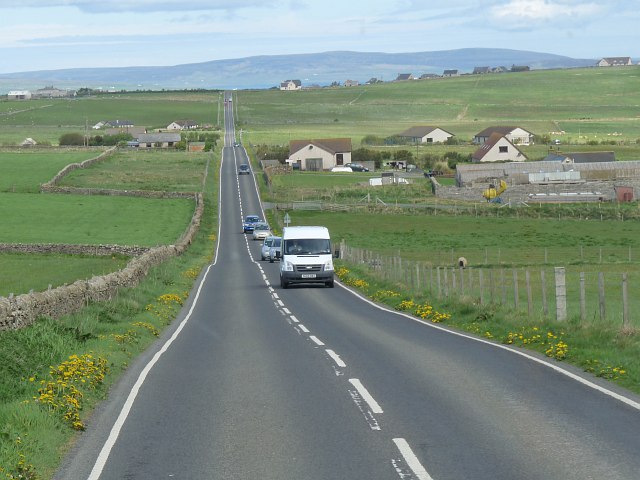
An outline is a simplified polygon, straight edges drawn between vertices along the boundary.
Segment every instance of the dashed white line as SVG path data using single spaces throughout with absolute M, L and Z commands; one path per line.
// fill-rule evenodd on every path
M 334 351 L 330 349 L 326 349 L 326 353 L 333 359 L 338 366 L 343 368 L 347 366 L 346 365 L 345 363 Z
M 281 301 L 283 300 L 278 299 L 277 302 L 280 307 L 283 307 L 284 306 L 284 302 Z
M 315 336 L 313 335 L 312 334 L 309 338 L 315 343 L 319 346 L 324 346 L 325 344 Z
M 286 307 L 283 307 L 283 311 L 288 315 L 291 313 Z
M 279 296 L 273 289 L 272 287 L 270 290 L 272 293 L 273 298 L 278 299 L 279 299 Z
M 299 328 L 304 332 L 307 333 L 309 333 L 309 331 L 303 324 L 299 324 Z
M 298 323 L 299 323 L 299 321 L 294 315 L 290 315 L 292 316 L 290 317 L 293 322 Z
M 383 410 L 373 397 L 363 385 L 359 379 L 350 379 L 349 381 L 356 389 L 362 398 L 366 401 L 370 408 L 373 413 L 379 414 L 383 413 Z
M 406 440 L 402 438 L 395 438 L 393 440 L 408 466 L 409 466 L 415 475 L 419 480 L 433 480 L 426 470 L 422 465 L 418 459 L 413 452 L 411 448 Z

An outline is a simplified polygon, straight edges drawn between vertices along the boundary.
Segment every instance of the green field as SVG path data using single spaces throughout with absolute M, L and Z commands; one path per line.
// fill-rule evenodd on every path
M 114 244 L 148 246 L 173 244 L 185 230 L 193 214 L 195 202 L 185 199 L 146 199 L 142 198 L 69 195 L 0 193 L 0 203 L 3 207 L 4 214 L 0 227 L 0 243 L 59 243 L 82 244 Z
M 38 193 L 41 184 L 50 180 L 63 168 L 69 164 L 81 162 L 99 155 L 102 150 L 92 149 L 85 150 L 75 149 L 67 151 L 55 149 L 21 150 L 10 149 L 12 150 L 0 150 L 0 192 Z
M 237 119 L 247 140 L 252 143 L 288 144 L 289 140 L 307 138 L 351 137 L 356 147 L 365 135 L 390 136 L 414 125 L 435 125 L 453 133 L 463 142 L 470 141 L 474 134 L 491 125 L 518 125 L 539 135 L 548 134 L 570 144 L 585 143 L 589 140 L 623 141 L 635 143 L 640 137 L 637 111 L 640 104 L 640 91 L 637 87 L 640 68 L 635 66 L 623 69 L 576 69 L 533 71 L 524 73 L 492 75 L 471 75 L 459 77 L 397 83 L 389 82 L 381 84 L 344 88 L 320 89 L 295 92 L 267 91 L 241 91 L 236 94 Z
M 86 98 L 66 99 L 41 99 L 22 102 L 8 101 L 0 102 L 0 145 L 17 145 L 29 136 L 40 143 L 47 142 L 56 146 L 62 134 L 71 132 L 84 133 L 88 128 L 91 135 L 98 134 L 91 127 L 101 121 L 123 119 L 132 121 L 134 125 L 151 129 L 164 128 L 175 120 L 188 118 L 195 120 L 201 125 L 218 126 L 223 117 L 219 113 L 220 93 L 215 91 L 202 93 L 196 92 L 172 92 L 168 93 L 148 92 L 105 94 Z
M 126 190 L 148 190 L 174 192 L 192 192 L 201 191 L 206 163 L 208 156 L 201 153 L 189 153 L 178 151 L 167 151 L 128 149 L 122 149 L 104 161 L 98 163 L 89 168 L 75 170 L 65 177 L 59 185 L 92 188 L 102 188 Z
M 101 275 L 123 269 L 129 259 L 121 256 L 112 257 L 47 254 L 0 254 L 0 296 L 7 296 L 12 293 L 16 295 L 27 293 L 32 290 L 37 292 L 46 290 L 50 286 L 54 288 L 66 284 L 70 284 L 79 279 L 90 278 L 95 275 Z

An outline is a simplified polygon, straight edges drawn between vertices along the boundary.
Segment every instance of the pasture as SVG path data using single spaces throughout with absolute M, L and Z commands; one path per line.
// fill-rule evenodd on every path
M 536 71 L 493 75 L 466 75 L 460 77 L 358 86 L 285 92 L 274 90 L 236 92 L 237 119 L 247 140 L 255 144 L 286 144 L 292 139 L 310 138 L 351 137 L 356 147 L 365 135 L 390 136 L 414 125 L 436 125 L 455 134 L 463 142 L 470 141 L 474 134 L 491 125 L 518 125 L 539 135 L 548 134 L 566 144 L 583 144 L 590 140 L 635 143 L 640 137 L 637 128 L 637 109 L 640 104 L 640 92 L 637 88 L 640 67 L 634 66 L 622 69 L 607 69 L 597 68 Z

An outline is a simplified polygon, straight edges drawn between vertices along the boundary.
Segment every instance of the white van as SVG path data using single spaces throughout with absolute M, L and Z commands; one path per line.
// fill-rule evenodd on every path
M 329 232 L 326 227 L 318 226 L 296 226 L 283 228 L 280 269 L 280 284 L 283 289 L 294 283 L 322 283 L 331 288 L 334 286 L 334 272 L 333 257 Z

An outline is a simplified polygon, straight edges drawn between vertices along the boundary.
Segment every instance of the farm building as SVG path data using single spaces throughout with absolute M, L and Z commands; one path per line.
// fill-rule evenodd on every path
M 582 183 L 592 181 L 619 181 L 631 179 L 640 179 L 640 161 L 571 163 L 565 163 L 557 161 L 538 161 L 536 162 L 514 162 L 491 164 L 459 164 L 456 168 L 456 183 L 458 187 L 471 186 L 477 183 L 485 183 L 491 180 L 504 179 L 511 185 L 545 183 Z
M 443 71 L 443 77 L 450 77 L 459 76 L 459 73 L 457 69 L 448 69 Z
M 71 97 L 75 96 L 76 92 L 72 90 L 65 90 L 59 89 L 53 86 L 47 86 L 43 88 L 36 90 L 33 94 L 33 98 L 60 98 Z
M 414 76 L 410 73 L 400 73 L 402 74 L 398 74 L 397 79 L 396 77 L 395 81 L 403 81 L 414 80 Z
M 29 100 L 32 98 L 32 94 L 30 91 L 26 90 L 12 90 L 14 91 L 9 91 L 7 95 L 8 100 Z
M 507 138 L 512 144 L 529 145 L 533 143 L 534 134 L 520 127 L 514 126 L 492 126 L 487 128 L 486 128 L 474 136 L 472 141 L 476 144 L 481 145 L 487 141 L 493 133 L 498 133 Z
M 350 138 L 334 138 L 332 139 L 302 140 L 294 140 L 290 141 L 289 159 L 286 161 L 291 165 L 297 164 L 300 170 L 309 170 L 313 171 L 328 170 L 334 167 L 343 165 L 347 163 L 351 163 L 351 154 L 352 146 Z
M 443 143 L 455 135 L 438 127 L 430 126 L 414 126 L 397 135 L 415 143 Z
M 615 152 L 611 151 L 606 152 L 587 152 L 565 153 L 556 152 L 548 154 L 543 161 L 559 161 L 565 163 L 586 163 L 609 162 L 615 162 Z
M 481 145 L 472 155 L 472 162 L 489 162 L 514 161 L 523 162 L 527 160 L 526 156 L 505 136 L 496 132 L 491 135 L 488 140 Z
M 178 133 L 155 133 L 151 134 L 142 134 L 137 136 L 138 148 L 168 148 L 175 147 L 176 143 L 181 142 L 181 135 Z

